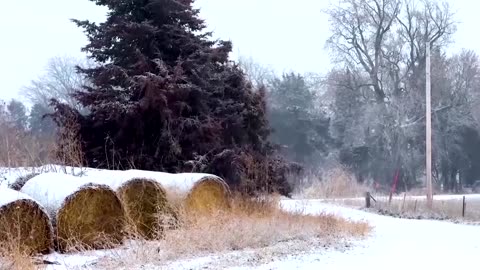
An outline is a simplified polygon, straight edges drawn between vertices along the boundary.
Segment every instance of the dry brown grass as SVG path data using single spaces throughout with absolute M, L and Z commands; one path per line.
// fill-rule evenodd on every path
M 79 126 L 78 121 L 71 116 L 67 121 L 63 123 L 63 125 L 58 132 L 57 144 L 55 146 L 54 152 L 55 154 L 56 162 L 60 164 L 65 165 L 77 167 L 82 167 L 85 163 L 84 154 L 82 150 L 82 145 L 81 141 L 78 136 Z
M 340 198 L 355 197 L 364 194 L 368 189 L 367 187 L 358 183 L 356 178 L 344 168 L 340 167 L 336 167 L 323 173 L 321 177 L 322 180 L 314 181 L 307 181 L 311 184 L 305 187 L 300 187 L 298 193 L 297 191 L 299 197 L 307 199 L 317 199 Z
M 3 129 L 0 123 L 0 166 L 5 167 L 15 167 L 38 166 L 56 161 L 54 153 L 56 146 L 54 140 L 41 140 L 15 130 L 7 129 Z
M 12 125 L 0 119 L 0 167 L 6 167 L 10 168 L 19 167 L 36 167 L 48 164 L 56 164 L 80 167 L 84 166 L 84 156 L 82 150 L 81 143 L 77 137 L 78 125 L 74 119 L 70 119 L 59 131 L 57 134 L 47 138 L 38 138 L 27 132 L 19 129 Z
M 99 264 L 100 268 L 114 269 L 118 267 L 131 267 L 136 264 L 161 264 L 165 262 L 182 258 L 228 251 L 262 248 L 280 243 L 292 241 L 310 241 L 314 239 L 322 243 L 322 246 L 339 242 L 351 237 L 360 237 L 366 235 L 370 229 L 369 224 L 352 222 L 330 215 L 303 215 L 299 213 L 292 213 L 279 209 L 277 199 L 252 200 L 237 196 L 232 200 L 230 209 L 207 213 L 199 211 L 197 215 L 188 215 L 180 209 L 179 213 L 181 222 L 180 226 L 175 230 L 168 230 L 163 240 L 154 242 L 132 242 L 128 250 L 120 253 L 115 257 L 107 259 Z M 124 258 L 129 258 L 127 262 Z
M 17 249 L 13 249 L 12 251 L 5 256 L 1 257 L 0 258 L 0 270 L 36 270 L 41 269 L 37 264 L 36 266 L 35 260 L 30 257 L 26 254 L 22 252 Z

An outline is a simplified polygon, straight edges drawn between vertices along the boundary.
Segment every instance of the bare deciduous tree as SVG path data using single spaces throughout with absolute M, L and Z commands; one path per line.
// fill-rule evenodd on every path
M 239 62 L 238 60 L 240 66 L 255 87 L 267 86 L 275 78 L 275 74 L 273 70 L 262 65 L 258 63 L 252 58 L 240 57 Z
M 413 182 L 423 165 L 425 108 L 424 102 L 425 74 L 425 48 L 427 41 L 431 43 L 434 61 L 432 93 L 433 93 L 433 112 L 437 131 L 437 164 L 449 169 L 448 174 L 456 169 L 452 164 L 438 164 L 444 159 L 455 159 L 452 153 L 459 154 L 458 148 L 463 137 L 460 128 L 472 126 L 472 102 L 476 97 L 475 90 L 478 73 L 475 56 L 468 52 L 464 52 L 450 59 L 444 57 L 444 50 L 452 40 L 452 35 L 456 29 L 454 15 L 447 4 L 425 0 L 421 1 L 401 0 L 341 0 L 338 5 L 328 10 L 333 34 L 327 42 L 328 47 L 334 52 L 336 63 L 348 69 L 344 72 L 333 71 L 328 81 L 330 90 L 335 92 L 333 128 L 341 142 L 342 149 L 352 154 L 365 148 L 371 165 L 367 165 L 371 177 L 387 179 L 400 167 Z
M 376 100 L 380 102 L 384 101 L 386 94 L 382 84 L 380 70 L 382 62 L 382 51 L 385 39 L 397 17 L 400 12 L 400 1 L 396 0 L 342 0 L 338 6 L 329 10 L 333 34 L 327 43 L 332 49 L 338 53 L 338 59 L 346 60 L 348 64 L 356 66 L 360 65 L 369 76 L 375 95 Z
M 84 108 L 71 95 L 77 91 L 81 91 L 83 86 L 89 85 L 89 81 L 83 75 L 78 73 L 76 68 L 77 66 L 86 67 L 92 66 L 92 63 L 81 59 L 66 56 L 64 57 L 55 57 L 49 60 L 44 75 L 35 80 L 31 81 L 30 85 L 26 86 L 22 89 L 22 93 L 32 104 L 39 104 L 45 107 L 48 107 L 51 99 L 56 99 L 69 105 L 83 112 Z

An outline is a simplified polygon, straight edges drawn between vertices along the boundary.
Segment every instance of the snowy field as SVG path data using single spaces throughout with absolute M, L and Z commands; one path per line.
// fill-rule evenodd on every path
M 303 254 L 289 255 L 287 245 L 284 256 L 269 256 L 262 250 L 251 250 L 234 252 L 176 262 L 166 265 L 161 269 L 258 269 L 262 270 L 273 269 L 397 269 L 478 269 L 478 261 L 477 257 L 480 252 L 480 227 L 455 224 L 447 222 L 424 220 L 405 220 L 382 216 L 348 208 L 327 204 L 317 201 L 282 200 L 282 207 L 294 211 L 301 210 L 308 214 L 331 213 L 352 220 L 361 220 L 368 221 L 375 228 L 367 239 L 353 242 L 351 247 L 345 250 L 317 248 Z M 71 255 L 53 254 L 45 257 L 50 261 L 56 261 L 62 265 L 52 265 L 46 268 L 51 270 L 68 269 L 96 269 L 95 262 L 105 256 L 114 256 L 115 251 L 96 252 Z M 158 266 L 141 265 L 127 266 L 123 269 L 158 269 Z
M 349 248 L 321 247 L 313 247 L 307 251 L 295 252 L 297 243 L 279 243 L 278 247 L 238 251 L 172 262 L 160 269 L 257 269 L 263 270 L 272 269 L 453 269 L 478 269 L 478 263 L 477 257 L 480 252 L 480 226 L 454 224 L 450 222 L 427 220 L 410 220 L 388 217 L 327 203 L 322 200 L 282 200 L 281 205 L 284 209 L 295 211 L 302 211 L 308 214 L 331 213 L 354 221 L 367 221 L 373 228 L 372 232 L 366 239 L 350 242 Z M 128 263 L 128 258 L 122 258 L 122 250 L 130 248 L 128 244 L 123 247 L 115 250 L 84 252 L 86 253 L 60 255 L 55 253 L 45 256 L 44 259 L 57 264 L 45 266 L 48 270 L 73 269 L 98 269 L 99 261 L 121 259 Z M 3 186 L 20 176 L 25 174 L 25 170 L 4 170 L 0 177 L 4 177 Z M 156 265 L 125 265 L 125 267 L 115 269 L 159 269 Z M 435 196 L 435 200 L 456 200 L 464 197 L 456 195 Z M 468 195 L 468 200 L 480 200 L 480 195 Z

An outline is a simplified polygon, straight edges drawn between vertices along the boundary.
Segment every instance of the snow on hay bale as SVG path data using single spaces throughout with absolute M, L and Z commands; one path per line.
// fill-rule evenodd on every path
M 32 178 L 37 176 L 41 173 L 31 173 L 26 175 L 18 177 L 14 182 L 9 184 L 9 188 L 10 188 L 16 191 L 20 191 L 23 186 Z
M 167 225 L 176 220 L 176 215 L 168 201 L 165 190 L 160 183 L 154 180 L 135 176 L 134 174 L 106 171 L 99 175 L 98 173 L 88 177 L 93 182 L 110 186 L 117 194 L 123 204 L 125 211 L 128 224 L 135 234 L 137 234 L 147 239 L 154 239 L 162 236 L 163 228 Z
M 21 192 L 29 195 L 41 203 L 46 209 L 52 218 L 55 231 L 57 249 L 63 252 L 73 249 L 79 248 L 90 249 L 109 248 L 121 243 L 123 238 L 123 232 L 125 221 L 125 216 L 123 207 L 115 192 L 110 187 L 85 181 L 81 178 L 59 173 L 45 173 L 32 178 L 22 187 Z
M 49 217 L 45 209 L 41 206 L 32 198 L 25 194 L 4 187 L 0 187 L 0 252 L 7 251 L 14 247 L 21 252 L 30 255 L 43 254 L 50 253 L 53 248 L 53 228 Z
M 180 173 L 176 174 L 160 172 L 137 170 L 116 171 L 104 170 L 102 171 L 90 171 L 85 174 L 90 179 L 95 179 L 101 183 L 106 183 L 115 189 L 119 187 L 119 183 L 133 179 L 150 179 L 155 181 L 161 185 L 165 190 L 171 204 L 173 202 L 172 197 L 179 201 L 185 206 L 187 210 L 198 211 L 202 210 L 223 209 L 229 207 L 230 190 L 225 181 L 219 177 L 211 174 L 199 173 Z
M 229 187 L 223 179 L 217 176 L 211 174 L 195 173 L 181 173 L 177 174 L 162 175 L 164 176 L 156 178 L 168 191 L 173 192 L 180 196 L 184 203 L 185 209 L 189 212 L 201 212 L 226 209 L 229 207 L 230 191 Z

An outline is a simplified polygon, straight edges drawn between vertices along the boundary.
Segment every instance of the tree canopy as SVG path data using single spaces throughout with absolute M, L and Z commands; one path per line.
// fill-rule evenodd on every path
M 245 192 L 272 191 L 288 194 L 290 190 L 286 177 L 289 169 L 286 163 L 275 155 L 272 145 L 268 142 L 269 130 L 266 115 L 265 93 L 264 89 L 254 89 L 241 69 L 228 59 L 232 48 L 231 42 L 210 40 L 211 33 L 205 31 L 206 24 L 199 16 L 199 11 L 192 6 L 193 0 L 156 0 L 138 1 L 116 0 L 95 0 L 95 4 L 109 7 L 107 21 L 99 24 L 81 20 L 73 20 L 87 35 L 89 42 L 83 49 L 97 65 L 89 68 L 78 67 L 79 72 L 85 75 L 91 85 L 87 85 L 75 92 L 74 97 L 90 112 L 83 116 L 74 107 L 56 100 L 52 101 L 55 108 L 54 119 L 62 127 L 71 126 L 73 120 L 76 137 L 81 143 L 87 165 L 102 168 L 134 168 L 172 172 L 183 171 L 210 172 L 225 178 L 232 186 Z

